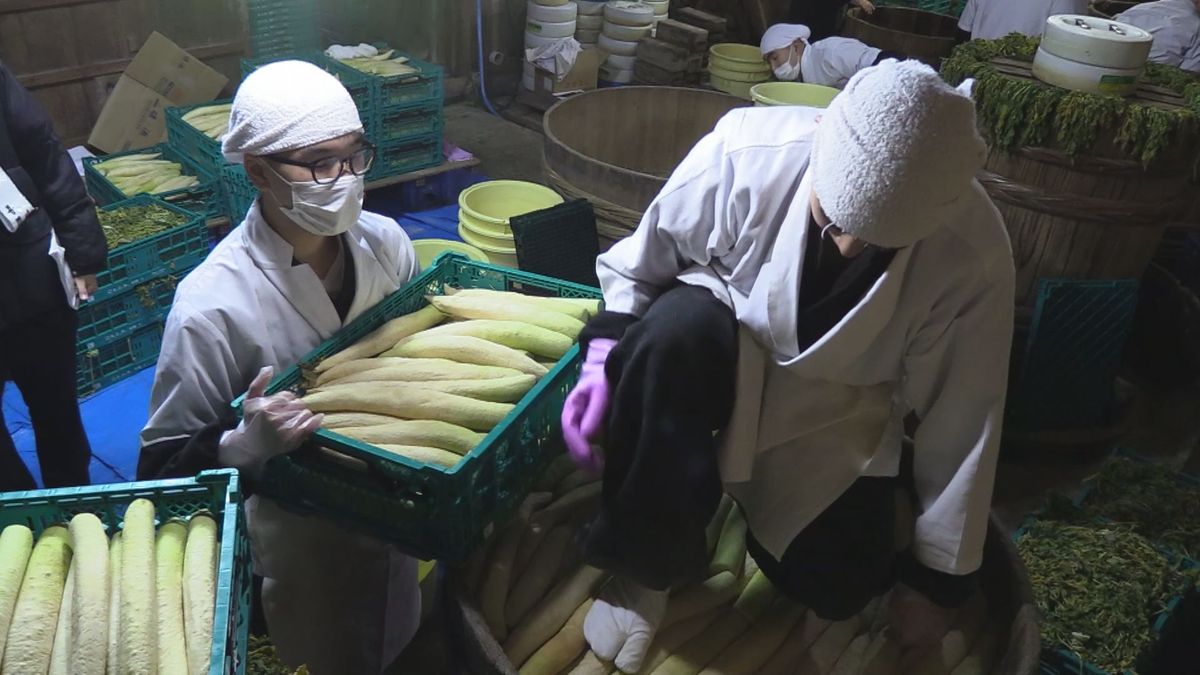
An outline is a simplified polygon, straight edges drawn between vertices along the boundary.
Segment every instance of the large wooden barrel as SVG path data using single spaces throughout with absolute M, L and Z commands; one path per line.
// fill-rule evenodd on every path
M 1034 675 L 1038 669 L 1040 646 L 1037 610 L 1032 591 L 1023 563 L 1008 534 L 994 517 L 988 530 L 979 581 L 988 603 L 990 617 L 1003 633 L 990 672 L 994 675 Z M 452 573 L 448 575 L 444 606 L 449 637 L 448 649 L 455 662 L 453 672 L 471 675 L 516 675 L 516 670 L 488 628 L 478 608 L 463 590 L 462 578 Z
M 841 32 L 843 36 L 854 38 L 868 45 L 887 51 L 893 51 L 938 67 L 942 59 L 949 56 L 956 43 L 957 19 L 951 16 L 916 9 L 900 7 L 879 7 L 871 14 L 866 14 L 858 7 L 848 9 Z
M 1017 275 L 1016 304 L 1028 308 L 1034 304 L 1039 280 L 1051 278 L 1087 280 L 1142 278 L 1156 251 L 1168 225 L 1184 220 L 1194 197 L 1190 179 L 1194 156 L 1166 151 L 1148 168 L 1123 149 L 1117 141 L 1115 128 L 1104 133 L 1088 154 L 1070 155 L 1054 147 L 1023 147 L 1010 152 L 994 148 L 979 178 L 1004 217 L 1012 243 Z M 1162 89 L 1142 87 L 1132 96 L 1153 105 L 1184 107 L 1183 99 Z M 1001 71 L 1013 77 L 1031 77 L 1029 62 L 999 58 L 994 62 Z
M 627 236 L 635 228 L 644 211 L 661 190 L 669 175 L 701 137 L 710 132 L 721 117 L 732 109 L 749 105 L 747 101 L 717 92 L 685 88 L 636 86 L 595 90 L 566 99 L 552 107 L 545 115 L 544 163 L 551 184 L 566 196 L 587 198 L 594 203 L 601 236 L 610 242 Z

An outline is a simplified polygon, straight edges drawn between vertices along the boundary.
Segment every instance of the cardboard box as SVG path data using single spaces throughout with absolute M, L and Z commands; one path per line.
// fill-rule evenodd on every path
M 202 103 L 216 98 L 227 83 L 227 78 L 189 54 L 163 35 L 155 32 L 149 38 L 121 76 L 106 102 L 87 143 L 107 153 L 143 148 L 165 141 L 165 110 L 169 107 Z
M 541 94 L 558 94 L 575 91 L 592 90 L 597 87 L 599 71 L 602 64 L 607 57 L 607 53 L 593 47 L 581 51 L 572 68 L 562 80 L 558 80 L 553 72 L 540 68 L 535 68 L 535 92 Z

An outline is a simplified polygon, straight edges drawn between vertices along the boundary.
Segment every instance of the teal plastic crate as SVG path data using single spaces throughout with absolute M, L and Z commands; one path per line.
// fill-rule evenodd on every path
M 164 319 L 172 304 L 176 288 L 189 270 L 151 280 L 107 300 L 84 302 L 77 311 L 78 319 L 77 344 L 84 349 L 106 344 L 137 331 L 141 327 Z
M 1127 670 L 1116 673 L 1104 670 L 1093 664 L 1081 659 L 1079 655 L 1062 647 L 1043 644 L 1040 665 L 1040 672 L 1046 675 L 1138 675 L 1134 670 Z M 1172 597 L 1153 619 L 1152 630 L 1157 639 L 1162 637 L 1175 612 L 1184 598 L 1181 593 Z M 1200 570 L 1200 563 L 1194 560 L 1156 546 L 1170 562 L 1185 570 Z M 1027 518 L 1012 536 L 1014 543 L 1019 541 L 1038 520 L 1040 513 L 1035 513 Z M 1102 519 L 1095 519 L 1096 524 L 1100 526 L 1110 523 Z
M 221 180 L 226 202 L 225 212 L 234 226 L 242 222 L 248 210 L 258 194 L 257 189 L 249 180 L 242 165 L 231 165 L 223 168 Z
M 275 56 L 306 49 L 317 49 L 320 43 L 320 34 L 316 0 L 248 0 L 247 9 L 251 48 L 256 57 Z
M 187 518 L 201 511 L 208 511 L 218 523 L 220 545 L 217 574 L 217 588 L 213 630 L 214 638 L 208 675 L 241 675 L 245 674 L 252 596 L 251 555 L 238 474 L 231 469 L 202 472 L 192 478 L 114 484 L 76 488 L 0 493 L 0 530 L 10 525 L 25 525 L 33 530 L 35 537 L 51 526 L 64 525 L 76 514 L 86 512 L 95 514 L 105 526 L 109 536 L 122 527 L 124 513 L 129 504 L 140 498 L 150 499 L 156 507 L 157 519 L 160 524 L 172 518 Z
M 386 112 L 377 112 L 373 127 L 376 145 L 401 142 L 411 138 L 433 135 L 440 138 L 444 129 L 444 115 L 443 102 L 439 100 L 419 104 Z
M 165 321 L 157 320 L 140 327 L 128 334 L 104 342 L 94 340 L 87 344 L 77 344 L 77 366 L 76 370 L 77 396 L 84 399 L 156 363 L 161 347 Z
M 196 176 L 201 181 L 197 186 L 161 193 L 154 196 L 198 214 L 213 217 L 220 215 L 224 203 L 216 176 L 166 144 L 160 144 L 143 149 L 113 154 L 101 157 L 88 157 L 83 159 L 85 183 L 89 193 L 101 206 L 124 200 L 135 195 L 126 195 L 93 166 L 98 163 L 132 154 L 159 153 L 163 159 L 180 163 L 183 168 L 183 173 Z
M 442 67 L 416 58 L 399 50 L 395 50 L 396 55 L 402 55 L 410 59 L 407 63 L 419 71 L 413 74 L 387 77 L 367 75 L 373 89 L 374 104 L 380 113 L 430 102 L 444 100 L 444 73 Z M 335 60 L 336 67 L 347 72 L 363 75 L 364 73 Z M 382 51 L 390 49 L 385 43 L 374 43 L 375 47 Z
M 109 252 L 107 269 L 98 275 L 99 290 L 93 295 L 93 301 L 107 300 L 132 289 L 152 279 L 190 270 L 204 260 L 210 249 L 210 235 L 203 216 L 147 195 L 141 195 L 100 208 L 102 212 L 133 206 L 156 205 L 176 212 L 188 218 L 186 223 L 178 227 L 114 249 Z
M 443 162 L 443 146 L 441 134 L 432 134 L 427 136 L 377 145 L 377 154 L 375 162 L 366 179 L 371 181 L 438 166 Z
M 223 99 L 190 106 L 168 108 L 166 112 L 166 126 L 169 145 L 180 154 L 187 157 L 208 174 L 215 177 L 227 163 L 221 151 L 221 143 L 209 137 L 182 120 L 183 115 L 197 108 L 231 103 L 233 99 Z
M 294 453 L 273 459 L 255 489 L 299 511 L 320 515 L 397 544 L 415 556 L 451 563 L 463 562 L 492 526 L 503 522 L 528 493 L 537 475 L 549 460 L 565 451 L 561 436 L 560 417 L 563 401 L 579 377 L 580 353 L 574 346 L 461 463 L 449 469 L 414 461 L 324 430 L 317 432 L 313 443 Z M 445 254 L 413 281 L 377 305 L 272 382 L 268 393 L 298 389 L 302 384 L 302 370 L 356 342 L 392 318 L 413 312 L 427 304 L 426 295 L 443 293 L 450 288 L 483 288 L 562 297 L 600 298 L 600 290 L 524 272 L 471 261 L 459 254 Z

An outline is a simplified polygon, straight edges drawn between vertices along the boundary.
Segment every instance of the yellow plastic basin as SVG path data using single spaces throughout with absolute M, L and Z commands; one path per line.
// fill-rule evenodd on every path
M 791 82 L 765 82 L 753 86 L 750 91 L 752 97 L 756 104 L 764 106 L 805 106 L 821 108 L 826 108 L 840 91 L 835 88 L 820 85 Z
M 756 73 L 736 71 L 730 71 L 720 67 L 714 63 L 710 62 L 708 69 L 711 74 L 722 79 L 737 82 L 742 82 L 750 84 L 755 84 L 769 81 L 772 75 L 768 72 Z
M 470 218 L 470 222 L 491 236 L 511 236 L 509 218 L 562 204 L 563 198 L 550 188 L 534 183 L 510 180 L 497 180 L 477 184 L 460 193 L 459 204 L 461 213 Z
M 710 82 L 713 87 L 718 90 L 748 100 L 751 98 L 750 90 L 753 85 L 752 83 L 740 82 L 726 79 L 710 74 Z
M 770 73 L 771 69 L 763 57 L 759 48 L 755 46 L 736 43 L 719 43 L 711 47 L 709 51 L 710 58 L 709 63 L 728 71 L 741 72 Z
M 453 252 L 465 254 L 469 259 L 481 262 L 489 262 L 488 256 L 478 248 L 462 242 L 444 239 L 419 239 L 412 242 L 422 269 L 427 269 L 439 255 L 445 252 Z
M 495 246 L 488 243 L 489 238 L 473 233 L 460 222 L 458 232 L 465 242 L 483 251 L 486 255 L 489 262 L 499 265 L 514 268 L 518 268 L 517 258 L 515 248 Z

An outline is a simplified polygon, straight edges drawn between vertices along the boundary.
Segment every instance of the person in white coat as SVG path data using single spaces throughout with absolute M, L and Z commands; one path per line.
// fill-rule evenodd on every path
M 1043 34 L 1046 21 L 1051 15 L 1066 14 L 1087 14 L 1089 0 L 1023 0 L 1016 2 L 1009 0 L 968 0 L 957 25 L 962 40 L 983 39 L 997 39 L 1015 32 L 1038 38 Z
M 810 31 L 807 26 L 800 24 L 775 24 L 765 32 L 760 43 L 760 50 L 779 81 L 795 81 L 839 88 L 843 87 L 856 72 L 890 58 L 899 59 L 901 55 L 871 47 L 857 40 L 843 37 L 829 37 L 809 43 Z
M 322 417 L 311 413 L 291 394 L 264 395 L 273 373 L 297 363 L 308 352 L 414 277 L 420 271 L 411 242 L 394 220 L 362 210 L 364 179 L 376 152 L 363 138 L 363 126 L 351 97 L 337 79 L 312 64 L 286 60 L 259 68 L 243 82 L 234 100 L 223 148 L 227 160 L 242 163 L 260 194 L 241 223 L 179 286 L 167 322 L 151 397 L 151 416 L 141 435 L 138 479 L 191 475 L 213 467 L 236 467 L 247 479 L 249 491 L 269 458 L 294 450 L 321 425 Z M 246 504 L 255 571 L 262 579 L 262 606 L 270 636 L 282 660 L 294 668 L 305 664 L 314 675 L 377 674 L 389 667 L 416 631 L 421 607 L 415 561 L 386 543 L 349 531 L 332 521 L 293 514 L 271 500 L 253 495 Z M 233 417 L 231 402 L 245 391 L 243 420 Z
M 1148 61 L 1180 68 L 1200 75 L 1200 0 L 1161 0 L 1139 4 L 1113 18 L 1117 21 L 1136 26 L 1152 34 L 1153 42 Z
M 667 588 L 695 577 L 707 564 L 705 529 L 725 491 L 736 499 L 749 524 L 748 550 L 776 587 L 827 620 L 847 619 L 890 588 L 890 629 L 903 646 L 936 645 L 958 607 L 975 591 L 985 538 L 1005 398 L 1014 306 L 1014 264 L 1003 220 L 974 175 L 984 162 L 987 147 L 976 130 L 974 103 L 922 63 L 888 61 L 858 73 L 825 112 L 788 107 L 738 109 L 726 115 L 678 166 L 632 235 L 598 258 L 606 309 L 586 326 L 584 369 L 562 412 L 564 439 L 575 462 L 603 474 L 602 504 L 582 543 L 585 560 L 616 575 L 585 619 L 585 636 L 595 652 L 627 673 L 637 672 L 665 610 Z M 916 516 L 911 547 L 895 552 L 895 497 L 900 484 L 914 492 Z M 917 418 L 911 461 L 901 462 L 905 422 Z

